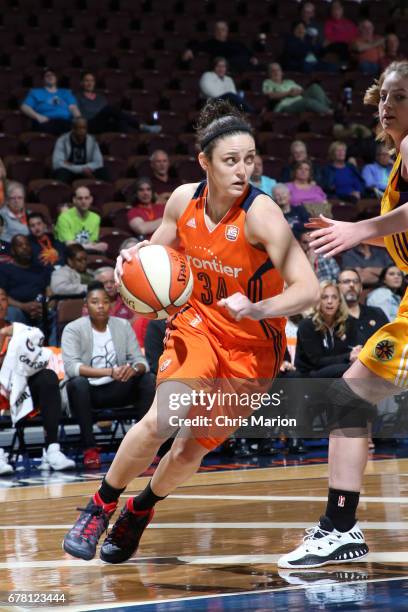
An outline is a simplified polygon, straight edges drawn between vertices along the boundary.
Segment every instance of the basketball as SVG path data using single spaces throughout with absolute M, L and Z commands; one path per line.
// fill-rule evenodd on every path
M 158 245 L 149 245 L 140 249 L 137 256 L 129 262 L 123 262 L 123 273 L 119 289 L 124 303 L 132 310 L 145 317 L 153 319 L 164 319 L 173 314 L 186 303 L 190 296 L 193 288 L 193 276 L 189 265 L 184 255 L 169 247 Z

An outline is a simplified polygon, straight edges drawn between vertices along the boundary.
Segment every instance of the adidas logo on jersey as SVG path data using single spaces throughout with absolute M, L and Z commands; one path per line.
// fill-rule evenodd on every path
M 196 229 L 196 221 L 194 217 L 192 218 L 191 218 L 187 221 L 186 226 L 189 227 Z

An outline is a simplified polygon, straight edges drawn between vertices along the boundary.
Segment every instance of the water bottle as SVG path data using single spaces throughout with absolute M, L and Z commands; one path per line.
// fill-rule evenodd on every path
M 343 90 L 343 103 L 346 110 L 349 111 L 351 110 L 352 102 L 352 89 L 350 86 L 346 86 Z

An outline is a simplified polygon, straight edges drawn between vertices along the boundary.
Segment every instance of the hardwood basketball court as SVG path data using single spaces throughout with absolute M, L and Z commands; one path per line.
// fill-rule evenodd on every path
M 85 506 L 89 495 L 95 491 L 95 482 L 59 482 L 42 485 L 0 489 L 1 511 L 1 541 L 0 576 L 1 610 L 29 610 L 35 607 L 22 603 L 11 606 L 7 602 L 8 593 L 25 591 L 57 593 L 65 598 L 65 603 L 37 605 L 37 609 L 92 610 L 110 609 L 171 611 L 192 610 L 218 612 L 226 610 L 313 610 L 335 604 L 337 609 L 384 609 L 384 597 L 395 610 L 406 609 L 408 583 L 408 458 L 368 462 L 358 515 L 371 551 L 368 560 L 306 571 L 277 570 L 277 558 L 298 543 L 306 527 L 313 525 L 325 509 L 327 465 L 251 469 L 198 474 L 174 494 L 159 504 L 153 522 L 145 534 L 136 557 L 122 565 L 107 565 L 97 558 L 89 562 L 72 559 L 61 549 L 61 540 L 77 514 L 76 508 Z M 148 481 L 147 477 L 132 481 L 126 493 L 130 495 L 142 489 Z

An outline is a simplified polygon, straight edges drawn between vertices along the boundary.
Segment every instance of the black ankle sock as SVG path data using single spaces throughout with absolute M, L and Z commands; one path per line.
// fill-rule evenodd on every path
M 106 478 L 103 478 L 101 485 L 98 491 L 100 497 L 102 501 L 106 504 L 113 503 L 111 502 L 116 502 L 119 498 L 121 494 L 125 489 L 126 487 L 121 489 L 117 489 L 111 486 L 106 480 Z
M 345 491 L 329 488 L 328 499 L 326 510 L 326 516 L 328 516 L 337 530 L 343 532 L 350 530 L 354 525 L 356 521 L 356 516 L 355 516 L 359 500 L 360 493 L 352 491 Z
M 149 483 L 143 491 L 133 498 L 133 507 L 135 511 L 145 511 L 149 510 L 159 501 L 166 497 L 160 497 L 154 494 Z

